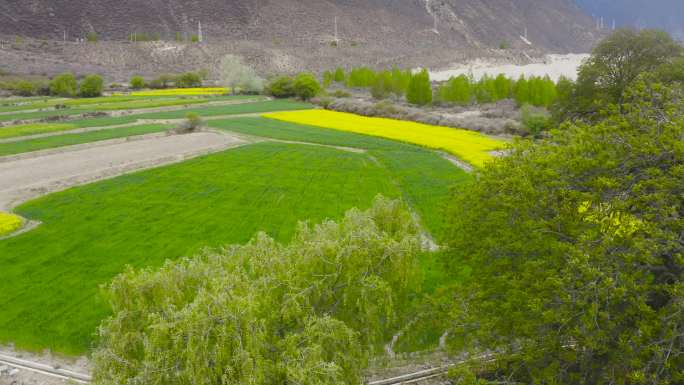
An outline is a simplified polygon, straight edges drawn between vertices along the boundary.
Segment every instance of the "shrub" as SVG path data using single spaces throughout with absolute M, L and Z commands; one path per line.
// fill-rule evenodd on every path
M 23 80 L 19 80 L 14 84 L 13 89 L 13 93 L 20 96 L 34 96 L 37 92 L 35 84 L 29 81 Z
M 139 90 L 145 87 L 145 79 L 141 76 L 133 76 L 130 81 L 131 88 L 134 89 Z
M 98 34 L 95 32 L 88 32 L 86 35 L 86 40 L 89 42 L 97 42 L 98 40 Z
M 371 87 L 371 94 L 375 99 L 379 100 L 387 98 L 391 94 L 393 90 L 393 84 L 392 77 L 391 73 L 387 71 L 383 71 L 376 76 Z
M 337 98 L 346 98 L 351 97 L 351 94 L 349 92 L 342 90 L 334 90 L 330 95 Z
M 264 80 L 258 76 L 255 70 L 243 62 L 242 58 L 234 55 L 227 55 L 222 58 L 219 70 L 221 81 L 223 85 L 229 88 L 233 94 L 238 92 L 245 93 L 258 93 L 263 91 L 264 85 Z
M 179 88 L 194 88 L 202 86 L 202 80 L 201 76 L 197 73 L 192 72 L 188 72 L 178 76 L 176 79 L 176 86 Z
M 425 69 L 411 76 L 406 95 L 406 98 L 409 103 L 423 106 L 431 103 L 433 98 L 432 89 L 428 72 Z
M 344 69 L 338 67 L 335 71 L 333 77 L 335 82 L 339 83 L 343 83 L 345 81 L 346 77 L 346 75 Z
M 293 90 L 296 96 L 303 100 L 308 100 L 314 97 L 321 91 L 321 87 L 317 79 L 312 74 L 304 73 L 300 73 L 294 80 L 293 86 Z
M 190 112 L 186 114 L 186 120 L 177 127 L 171 130 L 172 133 L 179 134 L 183 134 L 192 133 L 198 131 L 202 127 L 204 123 L 200 116 L 196 113 Z
M 538 138 L 541 133 L 550 129 L 551 125 L 551 121 L 550 114 L 545 110 L 533 107 L 529 105 L 524 105 L 521 109 L 521 122 L 527 134 Z
M 50 94 L 52 95 L 66 97 L 72 97 L 76 95 L 78 86 L 77 81 L 75 77 L 72 73 L 67 72 L 57 76 L 52 79 L 49 85 Z
M 195 258 L 169 261 L 161 268 L 139 270 L 127 269 L 104 288 L 113 313 L 99 328 L 99 345 L 93 355 L 95 382 L 99 384 L 164 384 L 171 383 L 224 384 L 251 384 L 356 385 L 362 383 L 363 369 L 368 366 L 370 356 L 399 328 L 399 321 L 404 320 L 409 297 L 417 280 L 420 228 L 408 209 L 399 202 L 377 197 L 369 211 L 350 210 L 339 223 L 327 221 L 319 225 L 300 224 L 289 245 L 282 245 L 260 232 L 247 244 L 206 251 Z M 170 372 L 156 368 L 173 368 Z
M 322 84 L 324 88 L 326 88 L 330 86 L 334 80 L 334 75 L 332 72 L 328 71 L 324 71 L 322 77 Z
M 159 77 L 154 79 L 149 83 L 149 87 L 155 89 L 162 89 L 167 88 L 173 83 L 177 80 L 176 79 L 173 75 L 165 74 L 164 74 L 159 76 Z
M 97 97 L 102 95 L 104 85 L 102 77 L 96 74 L 92 74 L 85 77 L 83 81 L 81 82 L 79 94 L 83 97 Z
M 294 82 L 292 78 L 288 76 L 281 76 L 272 80 L 267 86 L 265 90 L 267 94 L 277 98 L 287 98 L 295 96 L 294 87 Z

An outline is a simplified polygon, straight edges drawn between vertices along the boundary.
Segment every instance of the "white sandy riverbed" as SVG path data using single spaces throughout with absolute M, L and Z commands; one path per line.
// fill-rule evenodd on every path
M 577 76 L 577 70 L 584 60 L 590 56 L 587 54 L 568 54 L 564 55 L 547 55 L 541 62 L 524 65 L 493 63 L 483 60 L 477 60 L 467 64 L 456 64 L 451 68 L 446 70 L 430 71 L 431 79 L 437 81 L 445 81 L 454 76 L 458 76 L 464 74 L 472 74 L 477 80 L 486 74 L 492 76 L 496 76 L 500 74 L 504 74 L 511 78 L 516 79 L 523 75 L 527 77 L 534 76 L 549 76 L 554 82 L 562 76 L 575 80 Z

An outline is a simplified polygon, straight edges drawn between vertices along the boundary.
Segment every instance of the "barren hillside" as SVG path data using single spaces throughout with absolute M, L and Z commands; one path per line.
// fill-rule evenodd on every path
M 523 50 L 531 52 L 585 52 L 596 41 L 591 18 L 578 9 L 571 0 L 206 0 L 120 0 L 115 2 L 99 0 L 6 0 L 0 3 L 0 35 L 4 36 L 5 44 L 0 47 L 0 68 L 40 71 L 35 62 L 50 61 L 54 67 L 73 67 L 74 57 L 84 70 L 106 66 L 113 76 L 120 72 L 172 70 L 200 65 L 210 66 L 221 53 L 240 52 L 262 70 L 271 72 L 316 69 L 340 63 L 443 65 L 469 57 L 487 55 L 520 55 Z M 203 46 L 175 42 L 176 37 L 197 35 L 199 22 L 202 26 Z M 159 36 L 163 42 L 130 44 L 131 34 Z M 74 42 L 95 31 L 100 41 L 85 50 Z M 50 41 L 34 41 L 30 44 L 15 44 L 15 35 Z M 335 38 L 335 17 L 338 25 L 339 48 L 330 47 Z M 501 45 L 512 48 L 509 52 L 496 52 Z M 531 45 L 526 44 L 521 37 L 526 32 Z

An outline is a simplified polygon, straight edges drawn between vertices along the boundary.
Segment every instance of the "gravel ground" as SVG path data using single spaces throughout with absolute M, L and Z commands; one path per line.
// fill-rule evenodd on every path
M 7 211 L 19 204 L 33 198 L 52 192 L 137 170 L 177 161 L 243 144 L 246 142 L 234 136 L 212 132 L 201 132 L 192 134 L 161 136 L 127 142 L 101 145 L 87 145 L 76 149 L 65 146 L 64 151 L 34 157 L 4 161 L 0 157 L 0 210 Z
M 89 374 L 91 370 L 91 365 L 86 357 L 72 357 L 68 358 L 55 356 L 46 351 L 39 354 L 23 352 L 18 352 L 10 346 L 0 346 L 0 357 L 5 356 L 16 358 L 46 365 L 56 369 L 63 369 L 83 374 Z M 19 369 L 0 363 L 0 385 L 50 385 L 75 384 L 75 382 L 71 382 L 24 369 Z

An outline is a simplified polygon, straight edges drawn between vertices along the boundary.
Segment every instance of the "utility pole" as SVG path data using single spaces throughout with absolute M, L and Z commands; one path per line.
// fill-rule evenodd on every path
M 202 30 L 201 21 L 198 21 L 198 42 L 203 42 L 203 35 Z

